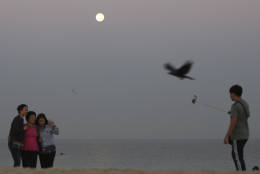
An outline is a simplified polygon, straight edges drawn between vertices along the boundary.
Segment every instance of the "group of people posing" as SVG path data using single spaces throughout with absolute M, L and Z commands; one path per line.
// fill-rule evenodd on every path
M 21 163 L 24 168 L 37 168 L 37 159 L 39 155 L 40 163 L 42 168 L 49 168 L 53 167 L 55 157 L 56 153 L 56 147 L 54 143 L 54 135 L 59 135 L 59 130 L 55 123 L 51 121 L 46 118 L 45 114 L 41 113 L 36 116 L 36 113 L 32 111 L 28 111 L 28 105 L 22 104 L 17 107 L 18 115 L 13 119 L 10 130 L 8 138 L 8 146 L 14 161 L 14 167 L 20 167 Z M 24 117 L 26 121 L 26 125 L 24 122 Z
M 37 157 L 39 154 L 40 163 L 42 168 L 49 168 L 53 167 L 54 160 L 56 152 L 56 148 L 54 142 L 54 135 L 58 135 L 59 131 L 54 122 L 47 120 L 45 114 L 41 113 L 36 118 L 36 113 L 32 111 L 28 111 L 28 106 L 24 104 L 18 106 L 17 110 L 19 115 L 15 117 L 12 123 L 9 136 L 9 148 L 11 153 L 14 160 L 14 167 L 20 167 L 21 160 L 23 167 L 36 168 L 37 164 Z M 248 119 L 250 116 L 249 105 L 242 97 L 243 90 L 241 86 L 237 85 L 233 85 L 229 90 L 231 99 L 234 103 L 231 108 L 230 115 L 230 124 L 227 132 L 224 139 L 224 143 L 232 145 L 232 156 L 236 169 L 236 170 L 246 171 L 246 166 L 244 158 L 244 148 L 248 140 L 249 136 L 249 130 Z M 24 117 L 26 118 L 27 124 L 24 124 Z

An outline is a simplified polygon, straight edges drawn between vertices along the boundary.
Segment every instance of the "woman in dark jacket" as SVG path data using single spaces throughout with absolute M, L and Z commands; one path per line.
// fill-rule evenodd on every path
M 21 163 L 24 139 L 24 129 L 26 129 L 26 126 L 24 126 L 24 116 L 27 114 L 28 110 L 28 106 L 24 104 L 22 104 L 18 106 L 17 110 L 19 115 L 14 118 L 12 122 L 8 138 L 8 143 L 9 149 L 11 153 L 12 157 L 14 161 L 14 167 L 19 167 Z

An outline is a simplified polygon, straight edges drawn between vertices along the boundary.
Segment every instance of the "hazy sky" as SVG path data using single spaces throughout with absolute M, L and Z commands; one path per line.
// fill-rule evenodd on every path
M 250 127 L 251 137 L 260 138 L 260 112 L 259 95 L 260 83 L 259 79 L 260 51 L 260 0 L 255 0 L 36 0 L 0 0 L 0 78 L 1 82 L 0 99 L 0 138 L 7 137 L 11 121 L 16 114 L 16 108 L 18 104 L 24 103 L 28 104 L 30 110 L 46 113 L 47 117 L 55 121 L 61 131 L 60 138 L 223 138 L 229 123 L 229 115 L 198 105 L 192 105 L 191 100 L 193 94 L 197 94 L 201 102 L 208 103 L 228 110 L 231 104 L 228 94 L 229 87 L 237 83 L 242 85 L 245 89 L 244 98 L 249 102 L 251 109 Z M 193 81 L 176 79 L 167 75 L 162 65 L 169 61 L 178 66 L 187 60 L 193 60 L 195 63 L 190 75 L 197 79 Z M 106 20 L 102 23 L 95 22 L 95 14 L 103 11 Z M 74 94 L 72 89 L 78 93 Z

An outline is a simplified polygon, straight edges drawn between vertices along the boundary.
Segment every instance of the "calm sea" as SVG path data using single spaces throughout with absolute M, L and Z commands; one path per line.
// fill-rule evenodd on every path
M 162 169 L 207 170 L 232 170 L 234 169 L 231 156 L 231 149 L 228 145 L 224 145 L 221 140 L 56 140 L 57 148 L 57 154 L 55 164 L 56 167 L 74 168 L 110 168 L 133 169 Z M 250 169 L 255 165 L 260 165 L 260 140 L 249 140 L 249 141 L 245 149 L 245 157 L 248 169 Z M 10 154 L 7 147 L 7 142 L 1 139 L 0 144 L 0 166 L 11 166 L 12 162 Z

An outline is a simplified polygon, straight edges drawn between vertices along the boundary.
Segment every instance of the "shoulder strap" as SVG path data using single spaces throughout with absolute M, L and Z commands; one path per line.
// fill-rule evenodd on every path
M 242 107 L 245 113 L 247 118 L 249 117 L 248 113 L 244 105 L 241 101 L 237 101 L 237 103 L 239 103 Z

